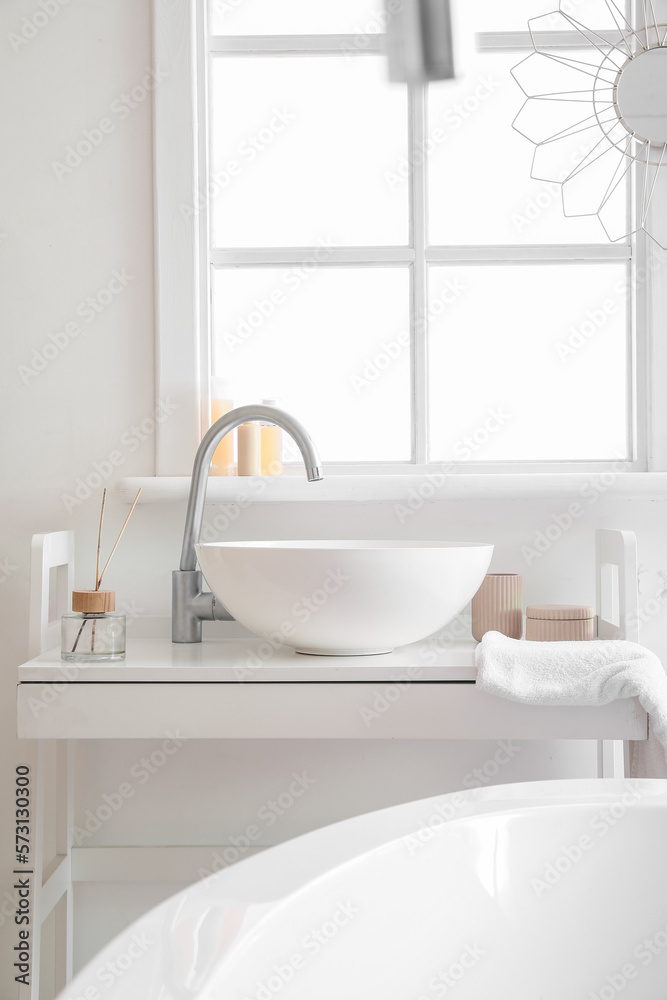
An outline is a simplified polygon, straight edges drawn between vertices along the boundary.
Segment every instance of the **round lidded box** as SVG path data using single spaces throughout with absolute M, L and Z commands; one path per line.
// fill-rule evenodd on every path
M 591 606 L 571 605 L 537 605 L 526 608 L 526 618 L 525 639 L 535 641 L 557 641 L 590 640 L 595 639 L 595 611 Z

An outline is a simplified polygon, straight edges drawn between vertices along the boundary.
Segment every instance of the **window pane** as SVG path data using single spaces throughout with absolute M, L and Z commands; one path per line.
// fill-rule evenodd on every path
M 627 272 L 623 265 L 538 265 L 530 266 L 433 267 L 430 272 L 430 459 L 437 462 L 617 459 L 626 455 L 627 383 Z
M 375 33 L 383 29 L 383 21 L 380 15 L 384 8 L 383 0 L 210 0 L 209 9 L 211 32 L 218 34 L 293 34 L 348 33 L 355 34 Z
M 429 87 L 428 168 L 429 173 L 430 243 L 443 245 L 498 244 L 606 243 L 608 239 L 597 217 L 571 218 L 564 217 L 560 184 L 530 179 L 534 145 L 511 126 L 526 99 L 509 72 L 521 56 L 514 52 L 480 55 L 474 72 L 459 83 L 438 83 Z M 565 148 L 559 150 L 554 176 L 568 176 L 601 139 L 601 131 L 574 134 Z M 544 100 L 545 137 L 558 133 L 564 126 L 557 114 L 560 105 L 553 108 Z M 624 211 L 623 198 L 619 198 L 615 209 L 620 217 Z M 547 127 L 552 110 L 555 117 L 552 131 Z M 584 104 L 581 119 L 591 114 Z M 606 194 L 604 186 L 600 192 L 600 203 Z M 624 231 L 620 220 L 617 229 Z
M 558 0 L 514 0 L 510 3 L 502 3 L 497 0 L 462 0 L 476 31 L 496 31 L 519 30 L 527 28 L 528 20 L 550 14 L 558 10 Z M 617 28 L 605 0 L 566 0 L 561 6 L 563 11 L 574 19 L 593 28 Z M 556 14 L 551 25 L 546 18 L 538 27 L 542 30 L 563 30 L 563 19 Z M 624 0 L 617 0 L 618 5 L 622 10 Z
M 408 237 L 408 209 L 407 184 L 392 187 L 383 177 L 386 165 L 406 157 L 407 109 L 406 88 L 389 85 L 382 57 L 214 58 L 212 72 L 212 138 L 210 200 L 214 245 L 228 247 L 312 246 L 321 238 L 335 245 L 405 245 Z
M 235 404 L 250 403 L 265 398 L 279 399 L 282 407 L 300 419 L 312 435 L 325 462 L 411 461 L 409 306 L 409 269 L 314 267 L 312 262 L 289 268 L 216 269 L 213 278 L 213 336 L 214 372 L 233 382 Z

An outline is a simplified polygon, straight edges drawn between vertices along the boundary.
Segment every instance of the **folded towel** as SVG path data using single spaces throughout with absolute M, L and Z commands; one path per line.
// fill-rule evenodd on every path
M 543 642 L 514 640 L 492 630 L 485 634 L 476 651 L 477 683 L 486 692 L 511 700 L 528 704 L 553 705 L 604 705 L 618 699 L 636 697 L 649 715 L 651 735 L 648 746 L 634 754 L 633 770 L 648 769 L 663 772 L 637 775 L 644 777 L 667 777 L 667 676 L 658 657 L 642 646 L 625 640 L 606 640 Z M 655 744 L 655 738 L 663 746 L 661 751 Z

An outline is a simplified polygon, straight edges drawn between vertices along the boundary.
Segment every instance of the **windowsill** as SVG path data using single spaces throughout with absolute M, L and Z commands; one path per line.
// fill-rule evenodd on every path
M 667 473 L 615 473 L 609 472 L 497 474 L 455 473 L 434 481 L 423 475 L 329 475 L 319 482 L 308 483 L 304 475 L 269 478 L 209 477 L 207 493 L 207 503 L 302 502 L 388 502 L 403 503 L 438 500 L 476 500 L 562 498 L 590 503 L 608 493 L 631 498 L 667 499 Z M 142 486 L 141 503 L 185 502 L 189 494 L 190 477 L 131 477 L 120 480 L 118 487 L 123 498 L 130 503 Z

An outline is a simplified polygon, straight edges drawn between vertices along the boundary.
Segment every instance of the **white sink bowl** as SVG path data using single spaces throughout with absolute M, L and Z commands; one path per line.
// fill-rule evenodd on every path
M 243 542 L 197 544 L 199 564 L 212 591 L 238 622 L 278 647 L 285 645 L 303 653 L 330 655 L 380 654 L 429 636 L 450 622 L 468 603 L 481 584 L 489 566 L 494 547 L 490 544 L 419 541 L 314 541 Z

